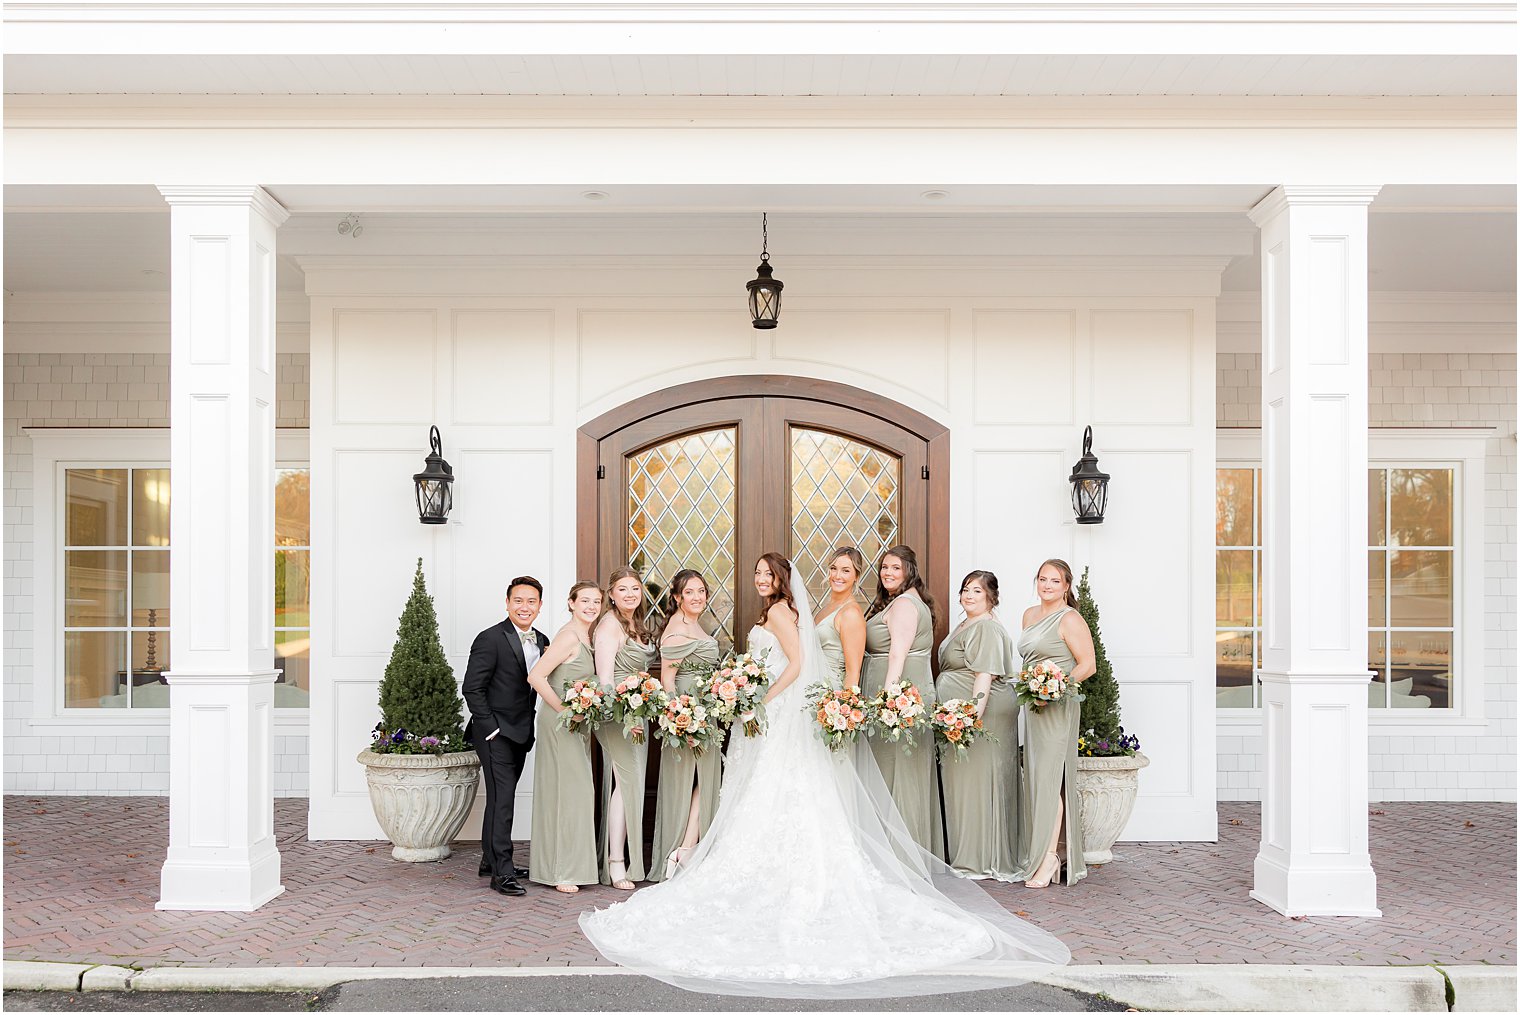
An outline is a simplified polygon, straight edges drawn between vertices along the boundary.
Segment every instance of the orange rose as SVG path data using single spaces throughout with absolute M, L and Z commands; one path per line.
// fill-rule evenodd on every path
M 952 729 L 946 731 L 946 737 L 951 743 L 960 741 L 962 735 L 960 730 L 952 728 Z
M 679 714 L 673 719 L 673 724 L 676 730 L 683 732 L 691 727 L 692 717 L 686 714 Z

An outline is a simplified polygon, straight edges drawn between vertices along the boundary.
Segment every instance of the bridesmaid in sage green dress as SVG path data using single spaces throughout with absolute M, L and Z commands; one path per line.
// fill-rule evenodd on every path
M 713 742 L 698 758 L 689 750 L 675 750 L 661 745 L 655 826 L 648 881 L 668 879 L 689 856 L 710 825 L 717 806 L 721 780 L 721 745 Z M 700 573 L 684 568 L 672 580 L 667 622 L 660 641 L 661 679 L 667 693 L 687 693 L 699 679 L 706 678 L 722 659 L 719 643 L 699 623 L 708 601 L 708 589 Z
M 605 848 L 601 882 L 622 890 L 632 890 L 636 881 L 645 880 L 646 869 L 643 851 L 643 816 L 645 795 L 648 736 L 647 724 L 642 724 L 644 739 L 636 743 L 620 725 L 608 723 L 598 728 L 595 735 L 602 752 L 601 829 L 598 840 Z M 597 675 L 603 687 L 610 692 L 619 682 L 638 673 L 651 673 L 655 657 L 654 638 L 643 617 L 644 586 L 637 570 L 621 567 L 610 574 L 605 589 L 608 608 L 594 629 L 593 644 Z
M 549 707 L 538 710 L 536 719 L 532 821 L 529 879 L 567 893 L 579 892 L 579 886 L 599 881 L 590 734 L 562 729 L 557 720 L 564 706 L 562 696 L 576 680 L 596 681 L 590 638 L 591 627 L 601 613 L 603 594 L 595 582 L 580 581 L 571 588 L 569 598 L 570 620 L 560 629 L 526 679 Z
M 832 687 L 859 690 L 865 649 L 866 625 L 863 611 L 856 597 L 857 587 L 865 568 L 864 556 L 854 546 L 843 546 L 834 550 L 829 559 L 828 569 L 829 595 L 815 612 L 815 628 L 829 674 Z
M 1074 684 L 1061 700 L 1038 707 L 1026 706 L 1028 817 L 1020 868 L 1028 888 L 1044 888 L 1064 870 L 1064 884 L 1071 885 L 1086 876 L 1080 809 L 1076 793 L 1077 747 L 1080 713 L 1079 684 L 1095 672 L 1095 654 L 1090 631 L 1077 609 L 1072 589 L 1073 576 L 1070 566 L 1060 559 L 1046 560 L 1037 571 L 1036 588 L 1039 604 L 1025 611 L 1017 647 L 1025 669 L 1047 659 L 1062 669 Z M 1058 851 L 1064 822 L 1066 863 L 1062 865 Z
M 873 737 L 869 741 L 878 767 L 910 834 L 921 847 L 943 859 L 944 838 L 936 760 L 928 719 L 936 701 L 930 660 L 934 641 L 933 605 L 918 570 L 914 551 L 900 544 L 885 551 L 878 566 L 878 594 L 866 613 L 866 653 L 862 678 L 862 692 L 868 699 L 880 692 L 889 680 L 908 679 L 918 688 L 926 707 L 911 752 L 899 744 Z
M 936 685 L 938 699 L 976 699 L 984 729 L 997 740 L 972 744 L 963 755 L 941 757 L 941 775 L 947 831 L 946 860 L 959 874 L 973 879 L 1020 880 L 1020 773 L 1018 759 L 1018 706 L 1007 676 L 1017 672 L 1013 642 L 1006 628 L 993 612 L 998 603 L 998 582 L 993 572 L 979 570 L 969 573 L 961 583 L 960 602 L 967 618 L 946 638 L 939 651 L 940 672 Z

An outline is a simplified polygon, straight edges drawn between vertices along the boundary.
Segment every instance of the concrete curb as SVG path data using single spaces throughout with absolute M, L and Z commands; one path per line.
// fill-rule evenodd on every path
M 1456 997 L 1452 1012 L 1475 1012 L 1484 1011 L 1511 1012 L 1516 1010 L 1517 994 L 1517 972 L 1515 967 L 1479 966 L 1462 966 L 1448 967 L 1440 966 L 1440 970 L 1450 979 Z
M 1182 964 L 1133 966 L 1072 966 L 1043 978 L 1046 983 L 1088 993 L 1100 993 L 1134 1007 L 1144 1009 L 1186 1011 L 1321 1011 L 1326 1012 L 1447 1011 L 1445 977 L 1429 966 L 1406 967 L 1223 965 Z
M 1066 967 L 1042 979 L 1049 985 L 1109 997 L 1137 1008 L 1182 1011 L 1514 1011 L 1516 969 L 1509 967 L 1222 965 L 1180 964 L 1176 965 L 1094 965 Z M 219 968 L 160 966 L 139 971 L 120 966 L 21 961 L 4 961 L 5 989 L 38 990 L 266 991 L 316 991 L 354 980 L 478 977 L 613 976 L 637 975 L 628 970 L 611 966 L 519 967 L 257 967 Z M 1456 1004 L 1448 1010 L 1446 995 L 1448 977 L 1455 992 Z

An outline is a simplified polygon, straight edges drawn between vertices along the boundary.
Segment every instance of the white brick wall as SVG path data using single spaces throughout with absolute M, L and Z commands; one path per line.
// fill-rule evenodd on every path
M 1484 607 L 1485 613 L 1485 714 L 1493 731 L 1485 736 L 1373 736 L 1370 741 L 1370 787 L 1372 800 L 1515 800 L 1516 796 L 1516 467 L 1516 355 L 1512 353 L 1373 353 L 1369 358 L 1369 417 L 1372 426 L 1423 427 L 1495 426 L 1497 434 L 1487 442 L 1486 470 Z M 1236 352 L 1217 356 L 1217 416 L 1220 427 L 1260 426 L 1260 355 Z M 1259 734 L 1241 735 L 1236 728 L 1223 727 L 1217 744 L 1220 799 L 1260 800 L 1262 739 Z
M 168 725 L 137 736 L 39 736 L 26 721 L 32 716 L 32 582 L 33 578 L 31 441 L 23 427 L 168 427 L 169 357 L 163 353 L 4 353 L 4 413 L 4 744 L 5 792 L 135 794 L 166 794 L 168 789 Z M 309 355 L 292 353 L 277 355 L 277 417 L 280 427 L 308 426 Z M 307 789 L 308 753 L 305 735 L 276 736 L 274 785 L 277 795 L 304 796 Z

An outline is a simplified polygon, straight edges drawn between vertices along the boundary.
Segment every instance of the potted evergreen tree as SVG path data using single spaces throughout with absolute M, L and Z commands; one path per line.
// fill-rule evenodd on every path
M 1081 684 L 1082 699 L 1079 725 L 1077 790 L 1082 814 L 1085 862 L 1091 866 L 1113 861 L 1112 846 L 1131 816 L 1138 789 L 1138 772 L 1150 762 L 1139 750 L 1139 738 L 1125 732 L 1120 722 L 1119 688 L 1108 659 L 1099 626 L 1099 610 L 1091 595 L 1088 571 L 1085 567 L 1077 588 L 1078 610 L 1091 631 L 1095 650 L 1096 672 Z
M 397 638 L 379 690 L 382 718 L 373 731 L 371 746 L 357 756 L 366 769 L 367 783 L 375 816 L 393 845 L 392 858 L 412 862 L 439 860 L 450 855 L 450 844 L 468 816 L 477 791 L 479 762 L 476 753 L 465 743 L 462 730 L 462 700 L 442 648 L 433 601 L 427 590 L 419 557 L 412 590 L 400 619 Z

